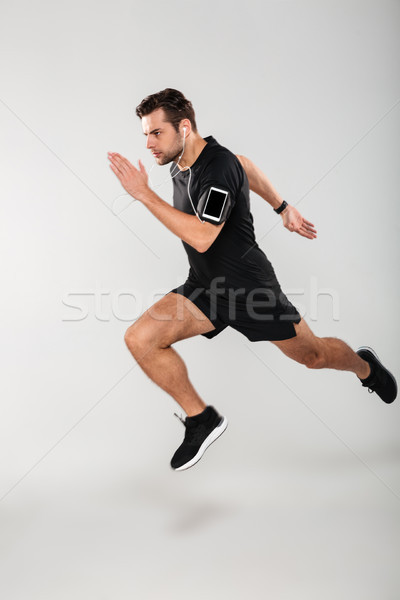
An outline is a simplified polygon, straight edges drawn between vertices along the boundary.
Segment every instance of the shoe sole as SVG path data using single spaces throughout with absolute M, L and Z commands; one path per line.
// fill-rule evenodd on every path
M 185 470 L 195 465 L 202 457 L 207 448 L 215 441 L 219 438 L 226 429 L 228 425 L 228 421 L 226 417 L 222 417 L 220 424 L 215 428 L 203 442 L 195 456 L 189 461 L 183 465 L 172 470 L 179 471 Z
M 397 383 L 395 378 L 393 375 L 381 362 L 375 351 L 370 347 L 366 346 L 361 346 L 363 347 L 358 348 L 357 353 L 360 351 L 364 350 L 370 352 L 374 357 L 377 362 L 390 376 L 395 386 L 396 391 L 394 399 L 389 401 L 382 400 L 386 403 L 391 403 L 396 399 L 398 390 Z

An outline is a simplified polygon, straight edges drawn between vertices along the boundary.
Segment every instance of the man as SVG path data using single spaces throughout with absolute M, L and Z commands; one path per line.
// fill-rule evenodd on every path
M 174 398 L 186 413 L 184 441 L 172 457 L 171 465 L 174 470 L 183 470 L 192 466 L 200 459 L 207 447 L 221 435 L 227 426 L 227 420 L 211 406 L 207 406 L 191 384 L 185 363 L 171 346 L 175 342 L 197 335 L 213 338 L 229 325 L 253 341 L 271 340 L 287 356 L 313 369 L 328 368 L 353 372 L 370 391 L 375 391 L 385 403 L 392 403 L 397 394 L 397 384 L 393 376 L 381 363 L 372 349 L 363 346 L 356 352 L 338 338 L 317 338 L 283 293 L 271 264 L 255 240 L 249 197 L 249 188 L 267 201 L 282 218 L 285 227 L 309 239 L 317 237 L 313 224 L 303 218 L 297 210 L 282 200 L 263 173 L 247 158 L 234 155 L 210 136 L 203 139 L 198 133 L 192 104 L 179 91 L 169 88 L 144 99 L 135 110 L 141 121 L 148 148 L 159 165 L 173 163 L 171 171 L 174 187 L 174 207 L 161 199 L 148 185 L 148 175 L 140 160 L 138 170 L 125 158 L 116 153 L 109 153 L 110 166 L 127 192 L 147 207 L 157 219 L 182 240 L 191 267 L 186 282 L 168 293 L 145 312 L 126 332 L 125 341 L 130 351 L 147 375 Z

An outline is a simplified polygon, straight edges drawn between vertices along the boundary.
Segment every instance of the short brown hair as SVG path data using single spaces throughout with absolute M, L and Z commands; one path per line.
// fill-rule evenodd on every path
M 157 109 L 162 108 L 164 111 L 168 122 L 172 124 L 177 132 L 179 131 L 179 124 L 185 118 L 190 120 L 194 133 L 198 132 L 195 119 L 195 113 L 192 104 L 180 91 L 170 88 L 166 89 L 148 96 L 136 107 L 136 115 L 141 118 L 148 115 Z

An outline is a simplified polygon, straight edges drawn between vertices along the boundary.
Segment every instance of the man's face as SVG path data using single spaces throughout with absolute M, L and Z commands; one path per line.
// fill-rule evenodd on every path
M 177 161 L 183 149 L 183 140 L 181 134 L 177 132 L 172 124 L 166 121 L 166 117 L 163 109 L 159 108 L 141 119 L 143 131 L 147 138 L 146 146 L 152 153 L 158 165 L 164 165 L 169 163 L 174 160 Z

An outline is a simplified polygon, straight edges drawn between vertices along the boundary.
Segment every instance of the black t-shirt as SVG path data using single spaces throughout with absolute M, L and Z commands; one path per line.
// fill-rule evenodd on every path
M 226 287 L 236 289 L 243 288 L 247 292 L 255 288 L 265 287 L 279 290 L 280 288 L 271 264 L 256 242 L 252 215 L 250 210 L 249 186 L 246 174 L 236 156 L 226 148 L 220 145 L 213 137 L 204 138 L 207 143 L 191 168 L 191 176 L 188 170 L 178 172 L 173 181 L 173 195 L 174 207 L 183 212 L 194 215 L 188 192 L 188 185 L 190 177 L 190 195 L 196 209 L 200 198 L 213 186 L 229 192 L 230 208 L 224 219 L 225 223 L 216 239 L 206 252 L 201 253 L 182 240 L 189 259 L 190 269 L 187 281 L 195 285 L 209 288 L 213 279 L 221 277 Z M 171 173 L 177 167 L 173 162 Z

